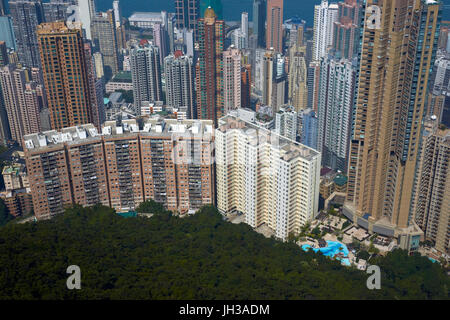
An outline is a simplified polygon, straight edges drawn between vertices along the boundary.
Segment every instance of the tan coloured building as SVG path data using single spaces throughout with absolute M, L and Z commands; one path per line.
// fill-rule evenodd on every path
M 419 242 L 420 234 L 412 216 L 411 203 L 414 196 L 413 189 L 427 94 L 427 86 L 435 55 L 440 6 L 439 1 L 389 0 L 367 0 L 366 9 L 373 5 L 372 10 L 366 10 L 365 25 L 363 32 L 359 78 L 359 83 L 349 157 L 349 177 L 347 199 L 343 212 L 358 224 L 373 232 L 398 238 L 400 247 L 407 249 L 417 249 Z M 373 18 L 374 12 L 379 10 L 379 20 Z
M 424 132 L 417 173 L 417 183 L 415 187 L 415 197 L 413 205 L 413 209 L 416 223 L 425 232 L 425 239 L 432 240 L 435 244 L 436 249 L 443 253 L 450 254 L 450 129 L 442 130 L 438 128 L 438 123 L 435 115 L 432 119 L 425 122 Z
M 88 62 L 86 58 L 81 28 L 69 28 L 65 22 L 53 22 L 51 23 L 43 23 L 37 27 L 37 34 L 43 72 L 44 83 L 46 90 L 52 129 L 59 130 L 64 128 L 93 122 L 91 106 L 91 93 L 89 87 Z
M 168 209 L 183 214 L 192 212 L 207 204 L 211 204 L 215 202 L 213 165 L 214 145 L 213 122 L 208 120 L 163 120 L 154 118 L 141 121 L 133 120 L 124 120 L 120 125 L 114 121 L 105 122 L 100 135 L 92 124 L 66 128 L 59 132 L 51 131 L 25 136 L 25 152 L 36 217 L 40 219 L 50 218 L 62 212 L 65 205 L 75 203 L 85 206 L 92 206 L 98 203 L 109 206 L 121 212 L 134 210 L 144 201 L 152 199 L 165 205 Z

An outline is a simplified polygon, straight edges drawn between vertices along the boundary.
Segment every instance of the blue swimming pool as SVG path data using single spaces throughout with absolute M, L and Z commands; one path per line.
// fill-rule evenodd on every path
M 336 241 L 326 241 L 327 243 L 327 247 L 321 248 L 312 248 L 314 252 L 318 252 L 319 251 L 324 255 L 330 257 L 334 259 L 336 255 L 341 253 L 345 258 L 337 257 L 335 258 L 337 259 L 341 261 L 343 265 L 349 266 L 351 265 L 349 260 L 348 257 L 349 251 L 346 245 Z M 310 245 L 306 244 L 301 246 L 304 251 L 308 251 L 312 247 Z

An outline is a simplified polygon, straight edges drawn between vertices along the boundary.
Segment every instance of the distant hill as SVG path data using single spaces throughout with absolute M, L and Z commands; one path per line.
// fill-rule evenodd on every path
M 246 225 L 235 225 L 224 221 L 214 207 L 205 207 L 192 217 L 182 218 L 174 217 L 156 205 L 148 205 L 144 208 L 156 214 L 152 217 L 123 218 L 107 207 L 82 208 L 77 206 L 66 210 L 65 214 L 48 221 L 21 225 L 9 224 L 0 228 L 0 299 L 408 299 L 449 299 L 449 279 L 440 266 L 418 256 L 408 257 L 405 252 L 399 250 L 377 261 L 382 271 L 381 290 L 368 290 L 366 286 L 367 274 L 354 268 L 348 268 L 319 254 L 304 252 L 296 245 L 265 238 Z M 67 290 L 66 285 L 68 265 L 78 265 L 81 269 L 81 290 Z

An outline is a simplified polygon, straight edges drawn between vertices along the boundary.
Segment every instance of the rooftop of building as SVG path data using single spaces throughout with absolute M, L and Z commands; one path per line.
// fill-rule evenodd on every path
M 321 177 L 330 176 L 330 175 L 334 175 L 335 173 L 331 168 L 327 167 L 322 167 L 320 173 Z
M 108 100 L 110 100 L 107 102 L 110 102 L 114 104 L 121 102 L 123 99 L 123 94 L 120 92 L 114 92 L 112 93 L 111 93 Z
M 285 106 L 281 106 L 280 108 L 277 112 L 277 114 L 279 114 L 292 113 L 292 114 L 296 113 L 294 107 L 290 105 L 283 105 Z
M 4 190 L 0 191 L 0 198 L 5 199 L 9 198 L 22 194 L 30 194 L 31 197 L 31 189 L 29 188 L 22 188 L 20 189 L 8 190 Z
M 152 21 L 162 21 L 162 17 L 161 12 L 134 12 L 129 18 L 129 20 Z
M 270 142 L 272 146 L 281 150 L 281 155 L 283 160 L 288 162 L 299 157 L 300 157 L 309 161 L 321 155 L 320 153 L 311 148 L 277 134 L 255 124 L 246 121 L 232 114 L 222 117 L 219 121 L 218 131 L 224 132 L 231 129 L 239 129 L 254 137 L 254 139 L 249 139 L 249 143 L 256 146 L 263 143 Z
M 132 75 L 130 71 L 120 71 L 115 75 L 111 81 L 112 82 L 124 82 L 131 83 L 132 81 Z
M 175 134 L 193 136 L 197 135 L 202 136 L 213 135 L 213 121 L 209 120 L 183 120 L 179 121 L 175 119 L 144 118 L 142 119 L 131 119 L 119 121 L 107 121 L 103 124 L 101 133 L 98 132 L 94 125 L 90 124 L 82 125 L 74 127 L 65 128 L 60 131 L 53 130 L 24 136 L 26 150 L 34 150 L 38 151 L 48 147 L 57 146 L 65 144 L 72 145 L 89 141 L 99 140 L 102 136 L 106 138 L 116 136 L 121 136 L 139 134 L 154 136 L 169 137 Z
M 26 173 L 26 170 L 24 164 L 20 163 L 14 163 L 10 165 L 4 167 L 2 171 L 2 175 L 15 175 L 17 176 L 21 174 L 22 173 Z
M 334 183 L 339 186 L 343 186 L 347 183 L 348 179 L 347 177 L 341 174 L 337 174 L 335 178 L 334 179 Z
M 36 32 L 38 35 L 41 34 L 67 33 L 73 33 L 81 30 L 81 23 L 77 22 L 73 22 L 71 26 L 70 27 L 63 21 L 55 21 L 53 22 L 48 22 L 42 23 L 37 26 Z

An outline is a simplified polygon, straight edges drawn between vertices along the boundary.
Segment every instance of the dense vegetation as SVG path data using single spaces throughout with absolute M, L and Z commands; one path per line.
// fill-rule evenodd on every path
M 11 215 L 8 210 L 5 204 L 3 199 L 0 199 L 0 227 L 6 225 L 6 224 L 14 219 L 14 216 Z
M 0 299 L 359 299 L 434 298 L 449 299 L 449 278 L 439 266 L 422 257 L 408 257 L 405 252 L 398 250 L 377 261 L 382 271 L 381 290 L 368 290 L 366 286 L 367 274 L 354 268 L 346 268 L 324 256 L 310 252 L 303 252 L 297 245 L 264 238 L 245 224 L 235 225 L 224 221 L 214 207 L 205 207 L 192 217 L 178 218 L 151 203 L 142 206 L 139 211 L 154 211 L 154 217 L 121 218 L 111 209 L 106 207 L 82 208 L 77 206 L 66 210 L 65 214 L 49 221 L 21 225 L 11 224 L 0 228 Z M 78 265 L 81 269 L 81 290 L 67 290 L 66 285 L 67 276 L 66 270 L 69 265 Z

